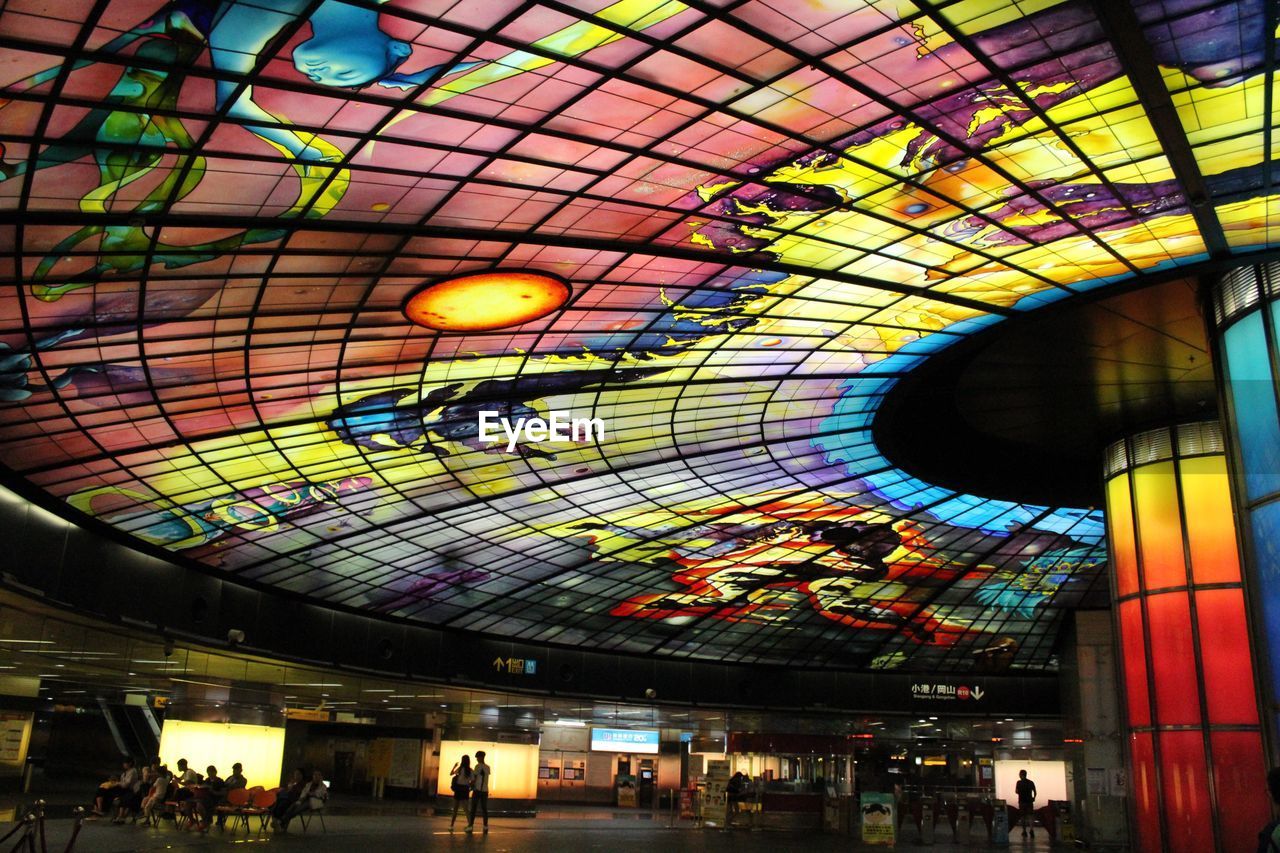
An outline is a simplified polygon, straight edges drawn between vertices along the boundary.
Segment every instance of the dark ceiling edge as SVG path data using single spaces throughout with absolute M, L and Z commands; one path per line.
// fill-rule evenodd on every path
M 939 487 L 988 498 L 1028 503 L 1018 497 L 976 493 L 966 483 L 947 476 L 945 472 L 921 471 L 911 462 L 904 442 L 900 440 L 899 415 L 919 388 L 941 374 L 961 368 L 1002 336 L 1028 325 L 1039 323 L 1084 306 L 1181 279 L 1199 279 L 1202 289 L 1206 280 L 1237 268 L 1280 259 L 1280 247 L 1253 251 L 1228 258 L 1209 258 L 1195 263 L 1134 277 L 1063 299 L 1042 308 L 1030 310 L 1002 320 L 961 339 L 945 348 L 927 356 L 921 364 L 908 372 L 886 393 L 872 420 L 871 429 L 874 442 L 886 459 L 907 474 Z M 1123 438 L 1123 434 L 1118 433 L 1105 438 L 1104 444 Z M 1097 468 L 1099 484 L 1102 476 L 1101 457 Z M 1166 425 L 1162 423 L 1148 425 L 1153 427 Z

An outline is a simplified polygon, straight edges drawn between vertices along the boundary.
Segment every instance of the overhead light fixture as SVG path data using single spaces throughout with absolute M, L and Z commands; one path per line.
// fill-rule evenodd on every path
M 559 726 L 579 728 L 583 728 L 587 726 L 587 723 L 581 720 L 571 719 L 558 719 L 554 721 L 555 725 Z

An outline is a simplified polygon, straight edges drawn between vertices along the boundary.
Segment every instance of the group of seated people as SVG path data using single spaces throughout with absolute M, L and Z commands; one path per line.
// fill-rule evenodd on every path
M 296 817 L 306 812 L 322 810 L 326 805 L 328 794 L 328 787 L 320 770 L 314 770 L 308 782 L 302 769 L 293 770 L 287 785 L 280 788 L 271 813 L 271 823 L 274 830 L 287 833 L 289 823 Z
M 240 762 L 233 764 L 231 774 L 225 779 L 219 776 L 216 766 L 210 765 L 203 776 L 190 767 L 185 758 L 177 760 L 176 773 L 157 759 L 139 772 L 133 759 L 126 757 L 123 761 L 122 772 L 99 786 L 91 813 L 95 817 L 112 816 L 112 823 L 121 824 L 140 815 L 148 825 L 158 823 L 167 803 L 174 803 L 191 815 L 193 828 L 206 831 L 216 815 L 217 806 L 226 802 L 230 791 L 247 787 L 247 781 Z M 220 826 L 226 815 L 217 815 Z
M 157 825 L 171 803 L 175 810 L 190 817 L 187 827 L 205 832 L 215 820 L 219 827 L 223 826 L 228 812 L 217 807 L 227 803 L 232 791 L 247 788 L 247 781 L 239 761 L 232 766 L 232 773 L 225 779 L 219 776 L 216 766 L 210 765 L 203 776 L 190 767 L 186 759 L 178 759 L 175 773 L 157 759 L 139 772 L 132 758 L 124 758 L 121 773 L 99 786 L 93 804 L 92 817 L 105 817 L 111 814 L 113 823 L 122 824 L 141 816 L 148 825 Z M 315 770 L 308 782 L 302 769 L 295 769 L 286 785 L 279 788 L 269 812 L 273 829 L 287 833 L 289 823 L 301 813 L 323 809 L 328 797 L 328 787 L 321 771 Z

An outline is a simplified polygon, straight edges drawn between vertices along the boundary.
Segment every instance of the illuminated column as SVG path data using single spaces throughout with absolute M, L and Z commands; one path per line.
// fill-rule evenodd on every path
M 1278 363 L 1277 326 L 1280 321 L 1280 265 L 1272 263 L 1239 268 L 1220 280 L 1211 297 L 1214 357 L 1217 367 L 1235 502 L 1239 509 L 1247 594 L 1254 628 L 1252 634 L 1259 661 L 1258 671 L 1272 764 L 1280 762 L 1280 638 L 1280 424 L 1277 401 L 1280 392 Z
M 1105 459 L 1107 521 L 1127 723 L 1134 850 L 1197 853 L 1250 850 L 1256 845 L 1256 832 L 1270 818 L 1264 783 L 1265 765 L 1248 625 L 1226 459 L 1219 425 L 1209 422 L 1143 432 L 1109 447 Z

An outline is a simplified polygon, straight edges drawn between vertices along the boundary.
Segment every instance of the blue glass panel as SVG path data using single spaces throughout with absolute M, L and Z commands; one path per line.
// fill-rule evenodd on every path
M 1225 334 L 1226 374 L 1231 385 L 1237 434 L 1243 464 L 1247 495 L 1251 501 L 1280 491 L 1280 425 L 1278 421 L 1274 385 L 1268 357 L 1261 310 L 1234 324 Z
M 1252 595 L 1260 607 L 1262 618 L 1258 628 L 1261 634 L 1259 646 L 1266 648 L 1269 661 L 1270 683 L 1273 694 L 1268 704 L 1275 708 L 1277 686 L 1280 687 L 1280 502 L 1273 502 L 1259 507 L 1250 514 L 1256 567 L 1252 588 Z

